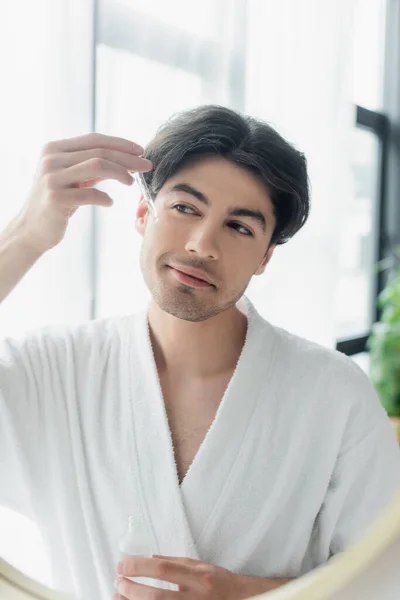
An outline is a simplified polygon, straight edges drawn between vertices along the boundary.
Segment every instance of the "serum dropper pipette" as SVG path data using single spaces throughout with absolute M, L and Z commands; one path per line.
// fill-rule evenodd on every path
M 135 178 L 139 186 L 141 192 L 145 199 L 151 213 L 155 221 L 159 220 L 158 219 L 157 211 L 155 205 L 152 195 L 143 175 L 140 171 L 135 174 Z

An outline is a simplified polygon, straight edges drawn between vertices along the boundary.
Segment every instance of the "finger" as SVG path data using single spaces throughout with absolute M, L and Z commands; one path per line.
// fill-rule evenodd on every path
M 152 557 L 166 559 L 164 560 L 177 561 L 181 562 L 184 564 L 195 566 L 198 566 L 205 563 L 202 561 L 185 557 L 177 557 L 154 554 L 153 553 Z
M 78 182 L 80 183 L 76 184 L 76 187 L 81 188 L 89 188 L 94 186 L 98 183 L 104 180 L 102 179 L 104 178 L 99 177 L 98 178 L 90 179 L 86 181 Z M 135 179 L 133 179 L 132 186 L 135 182 Z
M 128 599 L 129 600 L 145 600 L 153 598 L 155 589 L 154 586 L 149 586 L 135 582 L 125 578 L 121 578 L 118 582 L 117 587 L 119 594 Z M 163 600 L 176 600 L 177 596 L 176 597 L 177 592 L 168 590 L 157 590 L 160 595 L 156 596 Z
M 194 566 L 160 558 L 149 558 L 138 556 L 130 556 L 117 566 L 117 573 L 122 576 L 127 577 L 148 577 L 172 583 L 198 591 L 202 591 L 204 583 L 203 578 L 203 573 L 198 570 Z
M 70 167 L 77 164 L 82 163 L 94 158 L 105 159 L 120 165 L 129 171 L 138 172 L 146 172 L 152 169 L 152 163 L 147 159 L 136 156 L 131 154 L 113 150 L 101 148 L 71 152 L 58 153 L 49 155 L 43 158 L 42 165 L 43 172 L 51 172 Z
M 104 159 L 94 158 L 87 161 L 72 166 L 60 171 L 51 174 L 49 177 L 52 177 L 52 186 L 58 188 L 67 187 L 72 185 L 79 186 L 80 183 L 94 179 L 103 180 L 112 179 L 128 185 L 133 184 L 133 177 L 128 173 L 126 169 L 110 161 Z
M 95 205 L 108 207 L 113 205 L 113 200 L 109 195 L 102 191 L 92 188 L 83 190 L 67 189 L 59 190 L 56 194 L 58 204 L 67 209 L 75 208 L 79 206 L 88 205 Z
M 95 179 L 90 179 L 86 181 L 80 182 L 77 185 L 78 188 L 90 188 L 94 186 L 98 183 L 102 181 L 102 178 L 93 178 Z
M 44 147 L 44 153 L 67 152 L 91 149 L 101 147 L 139 155 L 143 154 L 144 150 L 142 146 L 124 138 L 106 135 L 95 132 L 71 138 L 50 142 Z

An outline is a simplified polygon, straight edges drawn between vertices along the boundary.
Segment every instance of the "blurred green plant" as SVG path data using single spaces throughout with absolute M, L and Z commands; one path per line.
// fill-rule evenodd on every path
M 394 250 L 392 257 L 378 263 L 377 268 L 381 270 L 395 266 L 395 275 L 390 281 L 378 297 L 378 306 L 381 310 L 380 320 L 373 325 L 371 334 L 367 342 L 367 348 L 370 352 L 370 376 L 373 384 L 376 389 L 385 410 L 390 417 L 400 417 L 400 246 Z

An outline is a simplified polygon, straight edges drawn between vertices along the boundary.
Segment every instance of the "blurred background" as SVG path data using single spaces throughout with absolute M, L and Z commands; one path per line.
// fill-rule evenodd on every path
M 261 314 L 275 324 L 351 356 L 372 378 L 391 417 L 400 416 L 400 288 L 395 251 L 400 242 L 400 180 L 399 157 L 400 75 L 400 0 L 169 0 L 2 0 L 0 7 L 0 63 L 2 92 L 0 98 L 0 170 L 1 182 L 0 225 L 3 229 L 23 204 L 31 186 L 41 148 L 48 141 L 95 131 L 124 137 L 145 145 L 170 114 L 202 103 L 219 103 L 266 120 L 307 155 L 312 189 L 312 212 L 307 225 L 286 245 L 278 248 L 264 276 L 255 279 L 247 292 Z M 0 335 L 11 335 L 49 323 L 67 323 L 137 311 L 149 298 L 138 267 L 140 239 L 133 229 L 138 190 L 109 181 L 100 186 L 114 198 L 113 208 L 82 207 L 73 218 L 63 243 L 43 257 L 2 305 L 0 312 Z M 0 514 L 0 554 L 26 572 L 52 583 L 39 535 L 31 523 L 4 509 Z

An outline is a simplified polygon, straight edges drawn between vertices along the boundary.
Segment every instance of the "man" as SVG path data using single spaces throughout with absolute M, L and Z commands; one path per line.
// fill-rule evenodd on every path
M 49 549 L 56 586 L 85 599 L 108 597 L 119 558 L 118 544 L 130 515 L 140 516 L 155 557 L 132 556 L 118 567 L 117 592 L 128 598 L 241 599 L 273 589 L 323 563 L 346 548 L 364 531 L 400 486 L 400 454 L 389 422 L 367 377 L 349 358 L 293 335 L 264 321 L 243 294 L 252 276 L 263 273 L 277 246 L 289 240 L 304 224 L 310 212 L 305 158 L 267 125 L 219 106 L 205 106 L 173 117 L 160 130 L 145 150 L 127 140 L 94 134 L 50 143 L 44 149 L 35 184 L 23 209 L 2 235 L 0 250 L 0 294 L 3 299 L 41 255 L 62 241 L 70 217 L 82 204 L 111 205 L 111 198 L 92 186 L 108 177 L 131 185 L 131 171 L 143 172 L 154 197 L 159 219 L 153 220 L 143 197 L 138 205 L 136 228 L 143 237 L 141 267 L 153 300 L 143 314 L 97 320 L 74 327 L 49 327 L 3 343 L 0 367 L 0 390 L 2 485 L 0 500 L 33 518 L 39 525 Z M 165 589 L 156 590 L 126 577 L 148 577 Z

